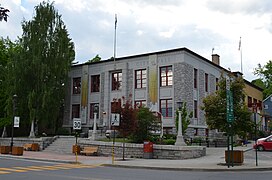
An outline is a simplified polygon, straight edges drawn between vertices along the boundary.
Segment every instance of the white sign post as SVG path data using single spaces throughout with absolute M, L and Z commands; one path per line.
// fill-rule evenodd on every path
M 73 118 L 73 130 L 81 130 L 81 119 L 79 118 Z
M 120 114 L 116 113 L 112 113 L 111 120 L 111 125 L 114 126 L 119 126 L 120 124 Z
M 16 116 L 14 118 L 14 127 L 19 127 L 20 119 L 20 117 Z

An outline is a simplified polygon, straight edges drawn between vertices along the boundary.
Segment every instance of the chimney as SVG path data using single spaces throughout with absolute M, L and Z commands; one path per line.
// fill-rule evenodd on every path
M 215 64 L 220 66 L 220 56 L 217 54 L 212 54 L 212 62 Z

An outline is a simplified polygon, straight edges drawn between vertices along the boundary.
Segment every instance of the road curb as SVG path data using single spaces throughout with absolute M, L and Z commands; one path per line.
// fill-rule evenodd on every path
M 236 169 L 230 168 L 226 169 L 210 168 L 196 168 L 190 167 L 186 168 L 186 167 L 179 168 L 175 168 L 159 167 L 155 167 L 139 166 L 114 164 L 102 164 L 102 166 L 110 167 L 121 168 L 141 169 L 147 169 L 145 168 L 156 170 L 174 171 L 190 171 L 213 172 L 229 172 L 246 171 L 271 171 L 272 169 L 272 167 L 268 167 L 264 168 L 265 167 L 257 168 L 246 168 L 240 169 L 242 168 Z

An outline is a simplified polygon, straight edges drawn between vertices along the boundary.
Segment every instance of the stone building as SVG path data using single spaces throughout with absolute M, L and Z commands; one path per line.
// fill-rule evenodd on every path
M 82 123 L 82 130 L 86 132 L 93 127 L 94 119 L 94 112 L 97 108 L 97 120 L 98 128 L 109 129 L 111 125 L 111 108 L 114 99 L 127 98 L 131 95 L 134 105 L 144 105 L 148 107 L 153 111 L 163 116 L 163 127 L 165 133 L 175 133 L 175 112 L 182 103 L 186 102 L 188 110 L 193 112 L 193 117 L 187 131 L 187 135 L 191 137 L 196 136 L 206 136 L 209 132 L 205 120 L 204 112 L 199 108 L 203 105 L 202 101 L 205 96 L 216 91 L 219 79 L 222 72 L 229 72 L 220 66 L 220 62 L 219 55 L 215 54 L 212 55 L 212 60 L 209 60 L 186 48 L 178 48 L 169 50 L 137 55 L 105 60 L 98 62 L 81 64 L 73 66 L 69 75 L 69 81 L 65 105 L 65 111 L 63 127 L 72 129 L 73 118 L 80 118 Z

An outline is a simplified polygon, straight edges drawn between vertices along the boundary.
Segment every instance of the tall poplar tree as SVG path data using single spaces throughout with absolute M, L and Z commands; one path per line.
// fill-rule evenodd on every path
M 20 112 L 28 115 L 27 116 L 31 122 L 31 128 L 30 137 L 35 136 L 34 131 L 34 124 L 39 125 L 39 132 L 54 133 L 58 119 L 59 121 L 60 110 L 63 105 L 65 87 L 71 65 L 75 57 L 74 45 L 70 38 L 65 25 L 61 17 L 55 9 L 53 3 L 43 2 L 35 7 L 35 14 L 32 20 L 28 21 L 23 21 L 22 25 L 23 33 L 20 42 L 22 46 L 22 50 L 20 53 L 20 57 L 15 64 L 16 74 L 16 88 L 20 105 L 24 109 Z

